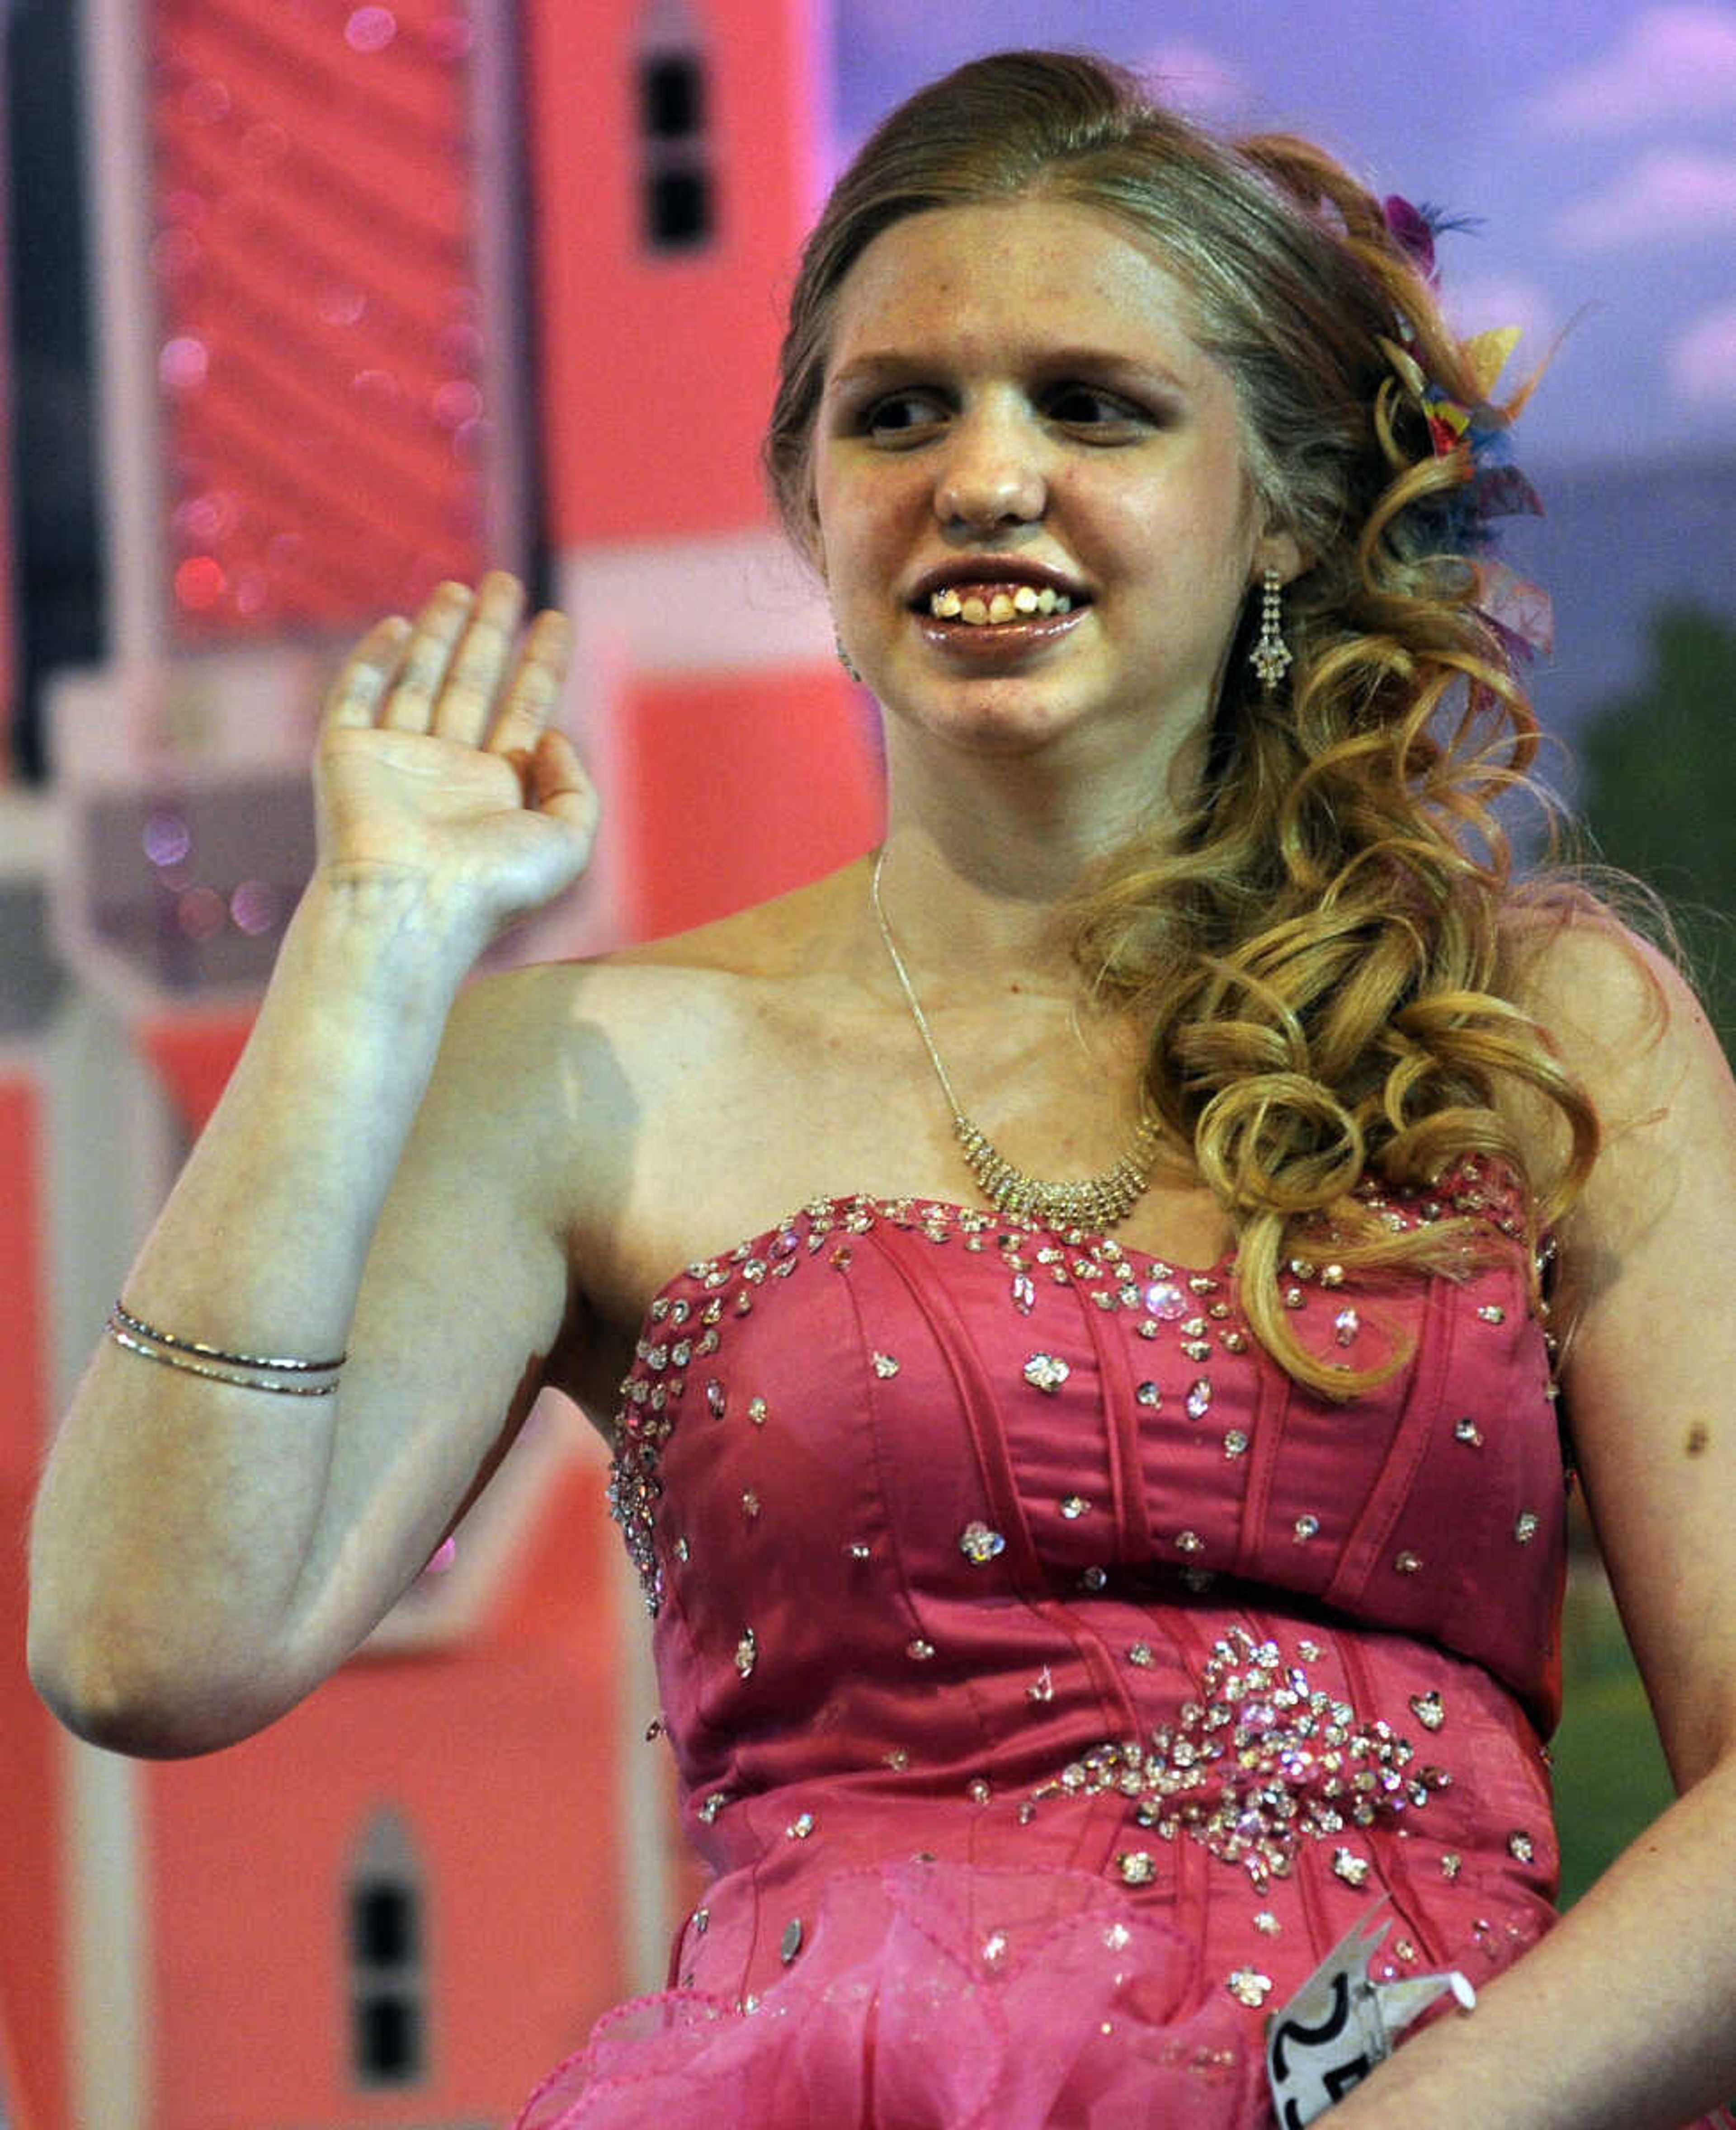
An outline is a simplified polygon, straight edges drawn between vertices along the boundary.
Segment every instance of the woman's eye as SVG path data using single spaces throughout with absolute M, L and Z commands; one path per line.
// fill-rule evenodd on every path
M 1045 410 L 1050 419 L 1071 427 L 1090 429 L 1127 430 L 1149 424 L 1149 418 L 1128 401 L 1114 394 L 1085 385 L 1069 384 L 1057 388 L 1048 395 Z
M 897 439 L 932 427 L 945 418 L 948 409 L 936 394 L 926 392 L 908 391 L 887 395 L 873 402 L 864 412 L 861 426 L 870 437 Z

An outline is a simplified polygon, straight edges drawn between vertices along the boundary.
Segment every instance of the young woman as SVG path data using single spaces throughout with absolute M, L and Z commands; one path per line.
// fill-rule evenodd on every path
M 1335 2081 L 1350 2125 L 1677 2126 L 1736 2089 L 1736 1430 L 1720 1246 L 1736 1184 L 1736 1100 L 1714 1042 L 1685 987 L 1585 896 L 1514 884 L 1490 806 L 1522 777 L 1534 733 L 1472 546 L 1502 491 L 1486 377 L 1441 322 L 1423 222 L 1294 139 L 1217 142 L 1092 60 L 1026 53 L 967 66 L 893 115 L 839 184 L 803 260 L 768 456 L 779 503 L 832 597 L 843 651 L 884 706 L 889 814 L 881 849 L 800 892 L 679 940 L 460 988 L 490 937 L 582 870 L 596 803 L 570 747 L 546 727 L 564 647 L 546 615 L 517 650 L 518 590 L 499 577 L 374 632 L 336 684 L 318 757 L 321 854 L 246 1057 L 137 1265 L 55 1449 L 35 1526 L 33 1660 L 44 1693 L 87 1736 L 138 1753 L 198 1752 L 271 1721 L 354 1649 L 460 1517 L 543 1383 L 584 1402 L 615 1448 L 615 1507 L 644 1580 L 688 1822 L 716 1876 L 673 1952 L 671 1993 L 616 2015 L 528 2107 L 524 2123 L 1272 2123 L 1264 2028 L 1384 1896 L 1377 1980 L 1461 1974 L 1480 2000 Z M 1555 1715 L 1566 1444 L 1580 1468 L 1683 1797 L 1557 1930 L 1545 1736 Z

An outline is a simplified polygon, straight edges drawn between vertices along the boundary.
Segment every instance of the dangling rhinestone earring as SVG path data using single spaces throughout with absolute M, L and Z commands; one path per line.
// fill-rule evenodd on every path
M 862 681 L 862 675 L 852 660 L 835 626 L 835 647 L 839 662 L 849 680 L 858 684 Z
M 1277 570 L 1268 568 L 1264 575 L 1259 638 L 1249 657 L 1267 695 L 1274 691 L 1293 662 L 1293 655 L 1281 633 L 1281 599 L 1283 581 Z

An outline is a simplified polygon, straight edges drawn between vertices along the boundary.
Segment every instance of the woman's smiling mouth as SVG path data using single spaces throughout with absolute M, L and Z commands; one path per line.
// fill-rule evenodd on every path
M 1069 636 L 1089 613 L 1089 601 L 1076 601 L 1071 595 L 1004 585 L 971 585 L 934 593 L 916 613 L 920 632 L 930 645 L 969 663 L 1013 663 Z
M 929 641 L 971 657 L 1016 657 L 1069 633 L 1091 603 L 1084 589 L 1046 566 L 987 556 L 960 560 L 933 572 L 920 582 L 910 604 Z

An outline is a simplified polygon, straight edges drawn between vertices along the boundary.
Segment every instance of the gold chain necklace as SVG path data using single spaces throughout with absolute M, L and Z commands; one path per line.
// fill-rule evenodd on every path
M 1054 1183 L 1036 1179 L 1007 1160 L 961 1108 L 886 916 L 881 895 L 881 878 L 887 852 L 882 845 L 870 875 L 871 902 L 882 938 L 917 1029 L 952 1113 L 954 1131 L 964 1158 L 984 1196 L 1011 1220 L 1063 1233 L 1077 1230 L 1102 1234 L 1125 1217 L 1148 1187 L 1160 1136 L 1156 1120 L 1143 1115 L 1124 1152 L 1111 1168 L 1096 1176 Z

